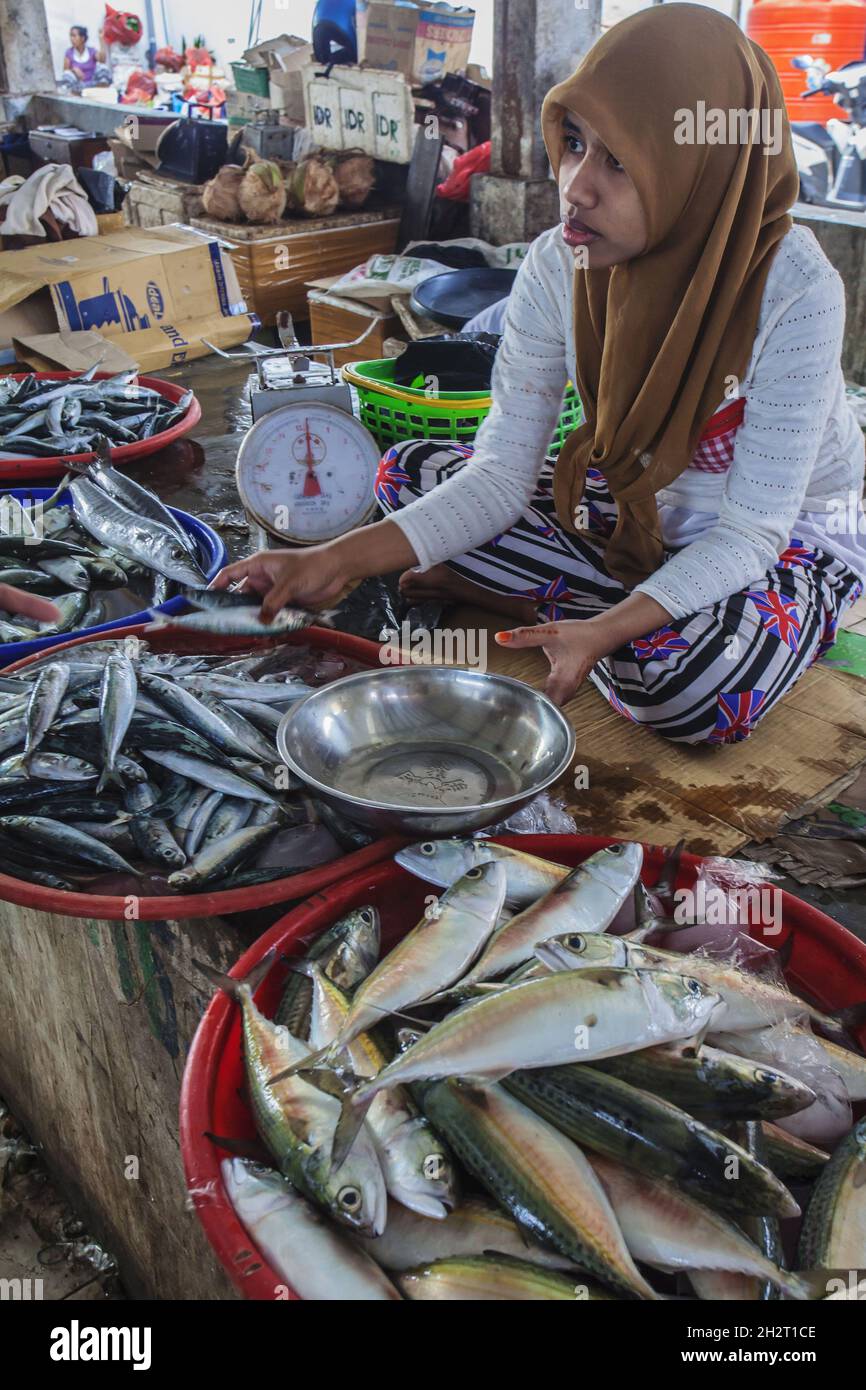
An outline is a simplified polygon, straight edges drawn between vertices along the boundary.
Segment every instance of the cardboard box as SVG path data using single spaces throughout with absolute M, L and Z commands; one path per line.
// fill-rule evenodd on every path
M 176 224 L 188 224 L 191 218 L 203 212 L 202 191 L 203 185 L 186 183 L 148 170 L 139 174 L 131 184 L 123 204 L 123 221 L 130 227 L 152 228 Z
M 469 7 L 454 7 L 446 3 L 412 5 L 392 0 L 357 0 L 356 12 L 359 62 L 364 66 L 401 73 L 411 81 L 423 84 L 438 80 L 447 73 L 465 70 L 469 60 L 475 12 Z
M 269 76 L 269 100 L 271 108 L 280 112 L 293 124 L 303 125 L 305 117 L 304 92 L 303 78 L 301 70 L 282 72 L 277 69 L 271 69 Z
M 348 66 L 335 66 L 329 78 L 323 78 L 315 65 L 310 65 L 303 72 L 305 113 L 303 123 L 311 131 L 316 144 L 326 150 L 359 149 L 382 161 L 403 164 L 410 163 L 415 138 L 414 103 L 410 86 L 402 75 Z
M 369 328 L 369 334 L 360 345 L 334 354 L 334 364 L 340 366 L 353 362 L 374 360 L 386 356 L 384 349 L 385 340 L 401 333 L 401 321 L 390 309 L 357 301 L 347 300 L 328 292 L 340 277 L 332 276 L 309 282 L 307 295 L 312 344 L 352 342 Z
M 203 338 L 227 348 L 245 341 L 257 325 L 242 301 L 236 275 L 217 242 L 187 228 L 166 227 L 144 231 L 128 227 L 108 234 L 0 253 L 0 347 L 10 347 L 14 338 L 92 329 L 111 340 L 116 338 L 143 371 L 173 365 L 208 354 Z

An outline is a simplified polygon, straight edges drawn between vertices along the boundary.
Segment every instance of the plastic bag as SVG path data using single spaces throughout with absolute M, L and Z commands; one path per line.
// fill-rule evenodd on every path
M 818 1039 L 794 1027 L 790 1021 L 783 1021 L 767 1028 L 739 1033 L 712 1033 L 708 1040 L 712 1045 L 763 1064 L 768 1064 L 798 1079 L 815 1092 L 816 1099 L 813 1104 L 793 1115 L 774 1120 L 779 1127 L 807 1142 L 826 1148 L 831 1147 L 852 1127 L 853 1119 L 851 1103 L 844 1080 L 830 1065 Z
M 142 23 L 140 17 L 131 12 L 119 12 L 106 3 L 106 14 L 102 31 L 104 41 L 107 45 L 117 43 L 128 47 L 137 43 L 142 38 Z
M 695 928 L 672 934 L 665 940 L 665 948 L 680 951 L 707 950 L 715 954 L 737 955 L 737 963 L 754 968 L 767 964 L 782 936 L 782 892 L 768 881 L 780 877 L 769 865 L 749 861 L 741 862 L 722 857 L 711 857 L 702 861 L 693 885 L 674 892 L 673 916 L 677 923 L 695 922 Z
M 486 141 L 462 154 L 456 159 L 451 173 L 447 179 L 436 187 L 437 196 L 451 201 L 469 203 L 471 178 L 475 174 L 490 172 L 491 150 L 491 141 Z
M 530 803 L 503 821 L 478 833 L 478 837 L 506 834 L 573 834 L 577 832 L 577 824 L 562 802 L 554 799 L 549 793 L 543 792 Z

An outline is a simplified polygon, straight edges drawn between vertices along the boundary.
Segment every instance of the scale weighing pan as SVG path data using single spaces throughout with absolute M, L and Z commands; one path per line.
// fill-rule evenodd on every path
M 516 275 L 516 270 L 486 267 L 453 270 L 430 277 L 414 289 L 410 303 L 415 312 L 432 318 L 448 327 L 459 328 L 481 311 L 509 295 Z

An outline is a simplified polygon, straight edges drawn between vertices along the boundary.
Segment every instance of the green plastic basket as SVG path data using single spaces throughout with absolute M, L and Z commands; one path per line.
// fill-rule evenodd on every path
M 240 61 L 230 63 L 234 79 L 236 91 L 265 97 L 269 97 L 269 69 L 265 67 L 256 67 Z
M 412 439 L 430 439 L 472 444 L 479 428 L 491 409 L 492 399 L 489 393 L 476 391 L 456 392 L 434 396 L 424 390 L 394 385 L 395 358 L 353 363 L 342 368 L 343 378 L 357 389 L 361 421 L 383 450 L 397 443 Z M 567 437 L 582 420 L 582 407 L 573 386 L 568 383 L 561 412 L 548 452 L 557 455 Z

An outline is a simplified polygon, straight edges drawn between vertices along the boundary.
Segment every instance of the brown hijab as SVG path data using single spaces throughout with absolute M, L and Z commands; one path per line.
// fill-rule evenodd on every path
M 664 557 L 655 494 L 685 470 L 706 422 L 728 394 L 726 378 L 744 376 L 751 355 L 764 285 L 775 248 L 793 223 L 788 211 L 798 195 L 798 177 L 781 86 L 769 58 L 731 19 L 700 4 L 674 3 L 650 7 L 613 26 L 592 48 L 573 75 L 546 94 L 541 117 L 545 143 L 556 176 L 564 147 L 560 121 L 566 109 L 588 122 L 634 182 L 645 213 L 649 238 L 641 255 L 607 269 L 575 269 L 574 318 L 577 387 L 585 420 L 566 440 L 555 468 L 554 491 L 558 517 L 573 532 L 589 466 L 601 470 L 618 505 L 618 523 L 605 551 L 606 568 L 630 589 L 660 567 Z M 768 112 L 770 149 L 781 143 L 780 153 L 765 153 L 760 123 L 752 137 L 730 137 L 726 118 L 723 143 L 676 143 L 682 109 L 711 116 L 711 110 Z

